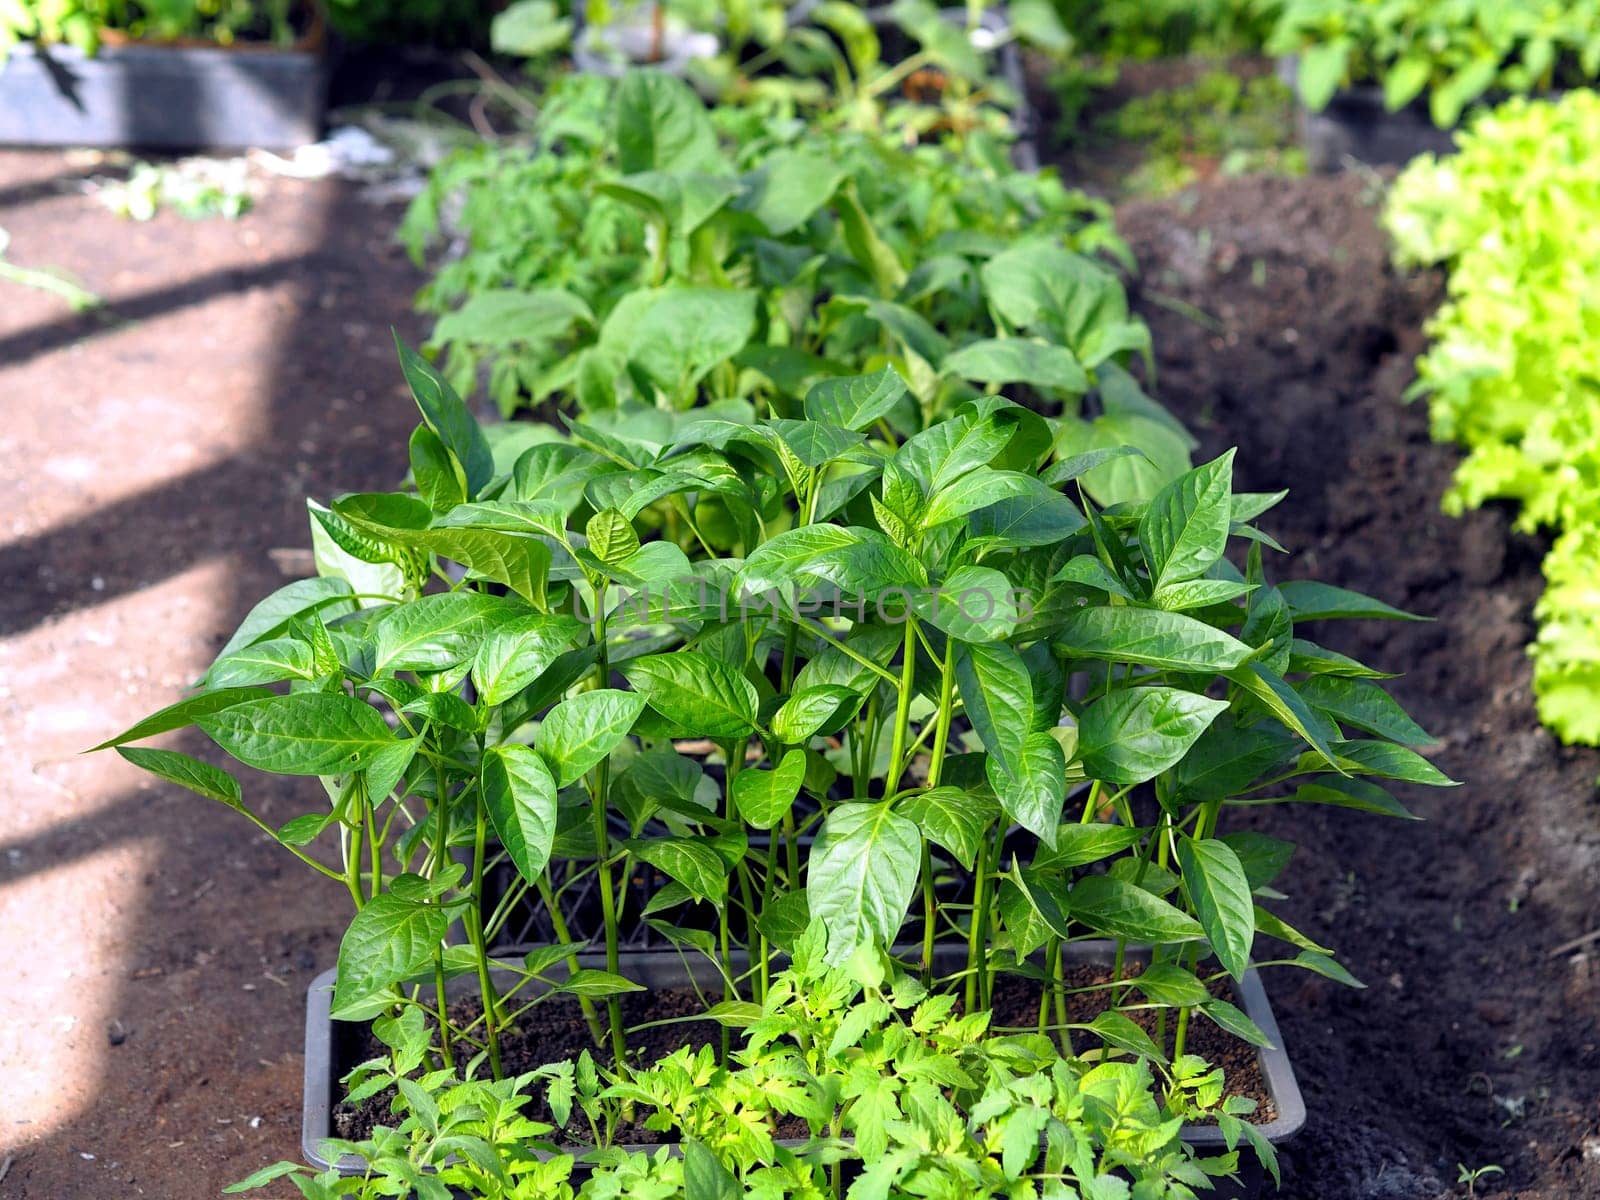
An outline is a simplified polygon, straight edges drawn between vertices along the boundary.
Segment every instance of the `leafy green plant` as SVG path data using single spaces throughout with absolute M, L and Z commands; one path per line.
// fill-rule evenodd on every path
M 922 972 L 933 979 L 937 943 L 965 947 L 959 982 L 969 1013 L 988 1006 L 998 972 L 1022 972 L 1059 991 L 1062 941 L 1094 937 L 1118 941 L 1113 1001 L 1175 1008 L 1172 1055 L 1182 1057 L 1191 1010 L 1257 1042 L 1261 1032 L 1201 983 L 1202 941 L 1226 975 L 1242 976 L 1261 932 L 1299 950 L 1289 962 L 1353 983 L 1327 952 L 1255 903 L 1288 859 L 1288 843 L 1221 828 L 1224 809 L 1296 801 L 1408 816 L 1374 779 L 1449 782 L 1405 744 L 1428 740 L 1360 664 L 1295 637 L 1295 621 L 1403 613 L 1325 585 L 1266 583 L 1255 520 L 1280 497 L 1232 494 L 1230 455 L 1177 477 L 1145 502 L 1094 503 L 1095 489 L 1137 490 L 1147 460 L 1122 446 L 1064 456 L 1045 417 L 993 395 L 901 440 L 890 418 L 910 394 L 893 370 L 815 385 L 800 419 L 697 412 L 632 440 L 571 421 L 572 441 L 543 441 L 499 462 L 461 400 L 423 359 L 403 348 L 402 363 L 425 421 L 410 442 L 415 494 L 355 494 L 313 511 L 321 577 L 289 585 L 253 609 L 192 695 L 108 742 L 133 763 L 240 811 L 311 867 L 345 884 L 357 913 L 341 942 L 333 1014 L 351 1020 L 425 1007 L 438 1022 L 440 1068 L 481 1051 L 499 1078 L 498 1030 L 524 1007 L 573 992 L 617 1063 L 628 1057 L 617 995 L 633 988 L 619 956 L 626 879 L 645 866 L 667 877 L 639 915 L 705 912 L 711 919 L 656 921 L 663 934 L 716 964 L 724 1002 L 767 996 L 772 948 L 791 951 L 814 921 L 826 927 L 828 963 L 897 941 L 915 908 Z M 274 830 L 251 811 L 233 777 L 197 758 L 131 744 L 192 724 L 248 767 L 322 779 L 327 804 Z M 512 961 L 509 991 L 494 982 L 490 949 L 506 904 L 485 904 L 484 873 L 501 854 L 554 915 L 557 942 Z M 591 878 L 601 900 L 605 969 L 585 969 L 559 916 L 559 891 Z M 450 1024 L 444 985 L 453 973 L 477 977 L 483 1013 L 463 1028 Z M 1133 980 L 1120 970 L 1126 944 L 1151 944 L 1155 965 Z M 1242 574 L 1223 555 L 1233 536 L 1252 546 Z M 306 851 L 317 840 L 338 843 L 335 867 Z M 966 890 L 940 895 L 939 874 L 969 879 Z M 458 918 L 467 942 L 444 944 Z
M 1223 1097 L 1223 1075 L 1192 1055 L 1168 1064 L 1122 1058 L 1095 1063 L 1060 1055 L 1049 1036 L 991 1032 L 987 1013 L 957 1015 L 951 995 L 936 995 L 874 954 L 856 955 L 846 969 L 823 966 L 820 930 L 797 944 L 795 964 L 777 976 L 762 1008 L 750 1010 L 743 1048 L 722 1064 L 708 1047 L 682 1049 L 653 1064 L 602 1070 L 587 1057 L 547 1065 L 513 1080 L 460 1082 L 448 1070 L 412 1077 L 428 1055 L 428 1039 L 420 1020 L 383 1025 L 395 1056 L 363 1065 L 352 1077 L 356 1091 L 393 1086 L 396 1126 L 379 1128 L 365 1143 L 331 1142 L 329 1156 L 352 1155 L 370 1164 L 365 1178 L 316 1177 L 292 1163 L 278 1163 L 227 1190 L 246 1191 L 290 1174 L 306 1195 L 390 1196 L 398 1184 L 423 1197 L 570 1197 L 760 1195 L 839 1197 L 848 1171 L 851 1197 L 997 1197 L 1030 1194 L 1133 1195 L 1180 1200 L 1237 1171 L 1238 1143 L 1246 1141 L 1276 1175 L 1274 1150 L 1246 1119 L 1254 1101 Z M 683 1154 L 629 1152 L 614 1144 L 624 1109 Z M 576 1125 L 593 1136 L 592 1173 L 575 1188 L 572 1159 L 557 1151 L 562 1127 Z M 1201 1159 L 1178 1136 L 1185 1121 L 1217 1121 L 1230 1148 L 1222 1155 Z M 537 1094 L 552 1120 L 533 1121 L 525 1112 Z M 809 1136 L 783 1141 L 778 1130 L 798 1121 Z
M 1208 70 L 1186 87 L 1161 90 L 1134 99 L 1101 120 L 1103 130 L 1111 136 L 1147 144 L 1150 156 L 1130 183 L 1131 190 L 1161 193 L 1189 184 L 1195 178 L 1194 159 L 1215 160 L 1223 175 L 1265 170 L 1296 174 L 1305 172 L 1304 153 L 1295 145 L 1292 92 L 1274 75 L 1262 75 L 1246 80 L 1225 69 Z
M 1077 419 L 1084 394 L 1097 395 L 1096 437 L 1133 442 L 1170 473 L 1187 466 L 1189 438 L 1138 386 L 1124 366 L 1131 354 L 1148 354 L 1148 333 L 1130 314 L 1118 279 L 1085 253 L 1122 250 L 1104 211 L 1047 177 L 1014 174 L 1004 162 L 929 145 L 905 151 L 878 137 L 845 131 L 798 140 L 764 135 L 726 151 L 709 116 L 686 86 L 665 76 L 638 71 L 614 86 L 585 79 L 546 108 L 546 127 L 562 138 L 522 158 L 481 150 L 446 165 L 409 216 L 404 234 L 419 255 L 457 192 L 471 251 L 443 267 L 421 302 L 444 313 L 433 335 L 452 380 L 464 390 L 488 360 L 490 389 L 502 406 L 549 399 L 612 422 L 642 411 L 734 402 L 776 415 L 795 416 L 817 379 L 863 373 L 892 362 L 913 387 L 924 424 L 985 389 L 1021 384 L 1043 405 Z
M 1600 6 L 1589 0 L 1550 5 L 1496 3 L 1491 0 L 1385 0 L 1269 0 L 1268 8 L 1280 9 L 1267 50 L 1282 54 L 1299 54 L 1299 91 L 1309 108 L 1321 110 L 1341 86 L 1369 82 L 1380 83 L 1388 109 L 1398 110 L 1425 94 L 1434 124 L 1453 127 L 1469 105 L 1491 94 L 1518 94 L 1586 83 L 1600 73 Z
M 19 42 L 64 43 L 93 54 L 107 31 L 158 42 L 194 37 L 226 45 L 238 40 L 266 40 L 283 46 L 292 43 L 302 28 L 300 20 L 310 10 L 292 0 L 148 0 L 142 3 L 119 0 L 10 0 L 0 8 L 0 62 Z
M 1454 514 L 1499 497 L 1519 501 L 1521 529 L 1551 528 L 1558 535 L 1544 563 L 1547 589 L 1538 606 L 1534 685 L 1542 719 L 1566 741 L 1600 742 L 1596 697 L 1600 684 L 1600 616 L 1592 600 L 1600 567 L 1600 392 L 1585 365 L 1596 343 L 1597 303 L 1586 281 L 1600 268 L 1600 244 L 1580 215 L 1600 198 L 1589 166 L 1600 143 L 1600 103 L 1592 92 L 1578 91 L 1553 104 L 1514 100 L 1481 117 L 1458 139 L 1459 153 L 1447 158 L 1422 157 L 1400 177 L 1390 195 L 1384 218 L 1402 264 L 1444 264 L 1449 270 L 1449 299 L 1427 325 L 1432 344 L 1419 361 L 1412 395 L 1427 394 L 1434 437 L 1467 447 L 1444 507 Z
M 1259 49 L 1271 28 L 1271 19 L 1256 0 L 1053 0 L 1062 25 L 1071 32 L 1076 52 L 1109 60 L 1175 57 L 1195 53 L 1229 53 Z

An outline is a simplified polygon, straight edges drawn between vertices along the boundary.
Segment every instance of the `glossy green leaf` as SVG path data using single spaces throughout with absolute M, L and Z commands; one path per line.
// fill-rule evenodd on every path
M 921 838 L 917 825 L 884 802 L 847 802 L 836 805 L 827 816 L 811 852 L 806 891 L 811 917 L 826 927 L 828 940 L 826 961 L 833 966 L 843 962 L 862 944 L 890 944 L 899 929 L 915 891 L 920 866 Z
M 754 686 L 735 667 L 697 651 L 682 651 L 670 654 L 653 655 L 627 662 L 621 672 L 655 710 L 675 725 L 713 739 L 744 739 L 754 730 L 759 700 Z
M 450 920 L 447 909 L 437 903 L 426 903 L 393 890 L 398 880 L 391 882 L 391 890 L 371 899 L 353 918 L 340 943 L 331 1015 L 337 1020 L 363 1020 L 380 1014 L 394 1002 L 393 986 L 428 970 L 446 935 Z
M 849 687 L 836 683 L 796 689 L 771 717 L 773 735 L 786 745 L 801 745 L 817 734 L 834 732 L 853 716 L 864 700 L 860 693 Z
M 1034 867 L 1040 870 L 1063 871 L 1101 861 L 1138 844 L 1142 830 L 1121 825 L 1096 823 L 1075 824 L 1062 824 L 1056 834 L 1054 846 L 1036 853 Z
M 1186 835 L 1177 842 L 1177 858 L 1182 868 L 1184 885 L 1196 915 L 1218 960 L 1233 978 L 1241 979 L 1248 966 L 1255 933 L 1252 891 L 1239 860 L 1227 843 L 1211 838 L 1197 840 Z
M 1195 468 L 1163 487 L 1151 500 L 1139 524 L 1139 540 L 1155 590 L 1198 578 L 1221 558 L 1230 532 L 1233 450 L 1229 451 L 1215 460 Z
M 195 724 L 199 719 L 233 706 L 257 700 L 273 698 L 275 693 L 260 687 L 239 687 L 202 692 L 174 703 L 147 717 L 111 739 L 91 748 L 91 752 L 122 745 Z
M 1279 590 L 1288 604 L 1296 622 L 1347 618 L 1368 619 L 1426 620 L 1431 619 L 1403 611 L 1356 592 L 1311 580 L 1294 580 L 1279 585 Z
M 638 693 L 612 689 L 599 689 L 580 693 L 555 705 L 540 723 L 536 739 L 537 751 L 554 773 L 559 786 L 564 787 L 581 779 L 608 756 L 627 736 L 645 707 L 646 697 Z
M 1350 679 L 1331 676 L 1314 676 L 1298 686 L 1299 695 L 1309 704 L 1341 722 L 1405 745 L 1425 745 L 1435 740 L 1410 717 L 1395 699 L 1376 683 L 1361 679 Z
M 582 627 L 577 620 L 569 617 L 531 615 L 512 620 L 486 633 L 474 656 L 471 673 L 480 704 L 493 707 L 503 704 L 544 673 L 571 645 Z
M 992 755 L 987 765 L 989 782 L 1006 814 L 1014 821 L 1037 836 L 1047 847 L 1053 846 L 1061 818 L 1066 785 L 1064 756 L 1060 743 L 1047 732 L 1029 732 L 1024 738 L 1019 757 L 1009 773 Z
M 805 753 L 800 750 L 790 750 L 772 770 L 745 768 L 734 777 L 730 790 L 734 807 L 746 823 L 763 830 L 772 829 L 791 808 L 798 794 L 805 776 Z
M 1079 721 L 1079 753 L 1089 777 L 1121 785 L 1143 783 L 1178 763 L 1214 719 L 1228 707 L 1226 702 L 1178 689 L 1155 686 L 1122 688 L 1088 706 Z
M 484 751 L 481 769 L 481 790 L 491 821 L 505 851 L 525 881 L 536 884 L 548 863 L 557 825 L 557 783 L 543 759 L 530 748 L 517 744 L 507 744 Z
M 806 418 L 853 430 L 863 430 L 890 414 L 909 393 L 905 382 L 891 366 L 872 374 L 828 379 L 813 386 L 804 399 L 804 409 Z
M 1062 621 L 1052 642 L 1064 658 L 1094 658 L 1174 670 L 1226 672 L 1240 666 L 1253 654 L 1252 649 L 1234 637 L 1183 614 L 1128 607 L 1091 606 L 1071 611 Z
M 959 645 L 955 663 L 956 681 L 966 714 L 984 746 L 997 760 L 1001 770 L 1009 777 L 1017 778 L 1022 770 L 1022 759 L 1032 717 L 1032 686 L 1025 664 L 1015 650 L 1003 643 Z
M 395 341 L 403 373 L 427 425 L 459 462 L 464 472 L 466 485 L 466 499 L 474 499 L 494 476 L 493 456 L 482 428 L 450 385 L 432 365 L 403 342 L 396 333 Z
M 342 693 L 300 692 L 244 702 L 201 716 L 194 722 L 234 758 L 257 769 L 291 775 L 333 775 L 363 769 L 397 740 L 382 717 L 373 707 Z
M 1386 790 L 1365 780 L 1338 777 L 1329 775 L 1313 778 L 1300 786 L 1288 799 L 1297 802 L 1321 804 L 1410 820 L 1420 820 Z
M 628 70 L 617 87 L 615 106 L 615 134 L 619 168 L 625 175 L 649 170 L 684 171 L 706 168 L 718 157 L 716 134 L 701 99 L 684 81 L 659 70 Z
M 163 749 L 117 746 L 117 752 L 127 761 L 164 779 L 239 811 L 244 811 L 240 786 L 234 778 L 218 767 L 179 752 Z
M 656 867 L 683 886 L 694 899 L 720 906 L 726 901 L 729 866 L 708 842 L 684 838 L 668 837 L 629 841 L 624 844 L 637 858 Z
M 1000 812 L 995 802 L 957 787 L 941 786 L 903 796 L 895 802 L 896 812 L 916 823 L 926 838 L 946 850 L 967 870 L 972 870 L 977 854 L 984 843 L 984 835 Z
M 919 616 L 950 636 L 966 643 L 997 642 L 1008 638 L 1015 629 L 1019 620 L 1015 589 L 1004 575 L 991 567 L 965 566 L 953 571 L 936 590 L 918 592 L 913 606 Z
M 1080 880 L 1072 887 L 1069 898 L 1071 916 L 1096 931 L 1114 938 L 1155 945 L 1198 940 L 1204 937 L 1204 930 L 1193 917 L 1142 888 L 1107 875 L 1091 875 Z
M 1023 383 L 1045 389 L 1054 389 L 1081 395 L 1089 389 L 1088 375 L 1072 352 L 1060 344 L 1025 338 L 984 339 L 968 345 L 948 356 L 942 365 L 945 371 L 985 384 Z

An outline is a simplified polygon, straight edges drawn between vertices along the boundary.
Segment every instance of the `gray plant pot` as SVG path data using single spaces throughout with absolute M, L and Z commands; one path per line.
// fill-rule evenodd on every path
M 301 1150 L 307 1162 L 320 1171 L 334 1165 L 321 1152 L 322 1143 L 334 1136 L 332 1114 L 339 1092 L 339 1081 L 357 1062 L 356 1038 L 360 1023 L 334 1021 L 330 1014 L 334 969 L 320 974 L 308 988 Z M 1252 969 L 1237 988 L 1239 1007 L 1263 1030 L 1273 1047 L 1259 1051 L 1261 1070 L 1278 1115 L 1259 1129 L 1274 1146 L 1285 1144 L 1300 1131 L 1307 1117 L 1304 1102 L 1259 976 Z M 709 963 L 696 963 L 693 975 L 677 951 L 624 951 L 621 973 L 652 990 L 688 986 L 692 981 L 711 992 L 720 986 L 719 978 Z M 1240 1181 L 1231 1187 L 1221 1180 L 1211 1200 L 1245 1200 L 1258 1194 L 1263 1179 L 1251 1153 L 1241 1152 Z M 1111 941 L 1068 942 L 1063 948 L 1067 963 L 1112 963 L 1116 949 Z M 1221 1153 L 1226 1148 L 1220 1130 L 1211 1126 L 1195 1126 L 1184 1130 L 1183 1139 L 1205 1153 Z M 965 966 L 966 948 L 946 945 L 936 949 L 936 969 L 948 974 Z M 450 991 L 463 995 L 475 993 L 477 980 L 465 975 L 450 982 Z M 362 1174 L 366 1164 L 349 1155 L 336 1164 L 343 1174 Z M 604 968 L 604 955 L 578 955 L 580 966 Z M 920 953 L 920 947 L 897 947 L 898 956 L 909 960 Z M 1149 952 L 1130 948 L 1126 957 L 1139 962 Z M 656 1151 L 659 1145 L 622 1146 L 626 1150 Z M 508 983 L 517 977 L 503 971 L 498 982 Z M 588 1147 L 571 1147 L 573 1155 L 587 1153 Z M 793 1148 L 801 1142 L 779 1142 Z
M 70 47 L 28 45 L 17 48 L 0 68 L 0 144 L 141 147 L 173 149 L 261 147 L 286 150 L 318 140 L 328 83 L 323 55 L 310 50 L 136 45 L 105 45 L 92 57 Z

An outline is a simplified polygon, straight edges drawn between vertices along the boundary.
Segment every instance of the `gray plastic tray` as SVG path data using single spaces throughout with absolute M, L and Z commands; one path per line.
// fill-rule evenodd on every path
M 302 1151 L 307 1162 L 320 1171 L 333 1164 L 321 1153 L 321 1144 L 333 1135 L 332 1116 L 339 1080 L 356 1062 L 351 1053 L 341 1054 L 359 1025 L 334 1021 L 329 1014 L 335 971 L 330 969 L 314 979 L 307 993 Z M 1251 969 L 1236 988 L 1240 1008 L 1266 1033 L 1272 1047 L 1258 1051 L 1262 1073 L 1278 1114 L 1274 1120 L 1258 1128 L 1276 1146 L 1287 1142 L 1300 1131 L 1306 1120 L 1305 1104 L 1259 975 Z M 622 972 L 650 989 L 686 986 L 691 976 L 677 951 L 623 951 Z M 1222 1180 L 1210 1195 L 1215 1200 L 1241 1200 L 1255 1195 L 1262 1181 L 1252 1153 L 1245 1149 L 1240 1156 L 1240 1185 L 1230 1190 Z M 1063 948 L 1068 963 L 1112 963 L 1116 947 L 1110 941 L 1068 942 Z M 1193 1126 L 1184 1130 L 1183 1139 L 1204 1152 L 1220 1153 L 1226 1148 L 1220 1130 L 1213 1126 Z M 943 946 L 937 949 L 937 968 L 948 973 L 965 965 L 965 947 Z M 337 1164 L 343 1174 L 361 1174 L 366 1166 L 360 1159 L 348 1155 Z M 476 991 L 476 979 L 464 975 L 451 982 L 452 990 L 464 995 Z M 695 974 L 702 987 L 714 986 L 716 977 L 709 964 L 695 964 L 705 968 Z M 604 955 L 578 955 L 581 967 L 605 967 Z M 901 958 L 916 957 L 919 947 L 897 947 Z M 1129 948 L 1128 958 L 1137 962 L 1148 953 Z M 623 1149 L 653 1151 L 659 1146 L 627 1146 Z M 571 1153 L 583 1154 L 587 1147 L 573 1147 Z
M 120 146 L 177 149 L 256 147 L 286 149 L 314 142 L 319 135 L 326 95 L 327 73 L 323 56 L 308 50 L 128 45 L 105 45 L 92 57 L 70 47 L 28 45 L 16 48 L 0 69 L 0 145 Z

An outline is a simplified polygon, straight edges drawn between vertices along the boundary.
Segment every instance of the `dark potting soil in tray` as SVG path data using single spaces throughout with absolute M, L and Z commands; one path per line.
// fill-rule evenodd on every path
M 525 1015 L 518 1026 L 501 1034 L 502 1071 L 510 1077 L 552 1062 L 576 1058 L 587 1048 L 602 1066 L 614 1062 L 608 1051 L 597 1050 L 576 1000 L 557 997 Z M 1244 1095 L 1258 1102 L 1252 1121 L 1265 1124 L 1276 1116 L 1255 1050 L 1204 1019 L 1191 1020 L 1187 1049 L 1224 1068 L 1228 1095 Z M 681 1048 L 720 1044 L 721 1028 L 708 1020 L 657 1026 L 630 1034 L 629 1043 L 643 1062 L 653 1062 Z M 624 1021 L 630 1026 L 702 1014 L 706 1003 L 691 989 L 677 988 L 621 996 Z M 1002 977 L 997 984 L 992 1025 L 999 1028 L 1036 1026 L 1041 992 L 1037 983 L 1018 977 Z M 340 1102 L 333 1111 L 336 1136 L 358 1140 L 367 1137 L 376 1124 L 393 1124 L 390 1090 L 353 1105 Z M 1068 995 L 1069 1021 L 1087 1023 L 1107 1007 L 1106 991 Z M 1088 987 L 1106 982 L 1112 975 L 1106 966 L 1084 965 L 1066 968 L 1065 977 L 1070 988 Z M 476 997 L 467 997 L 450 1006 L 451 1020 L 464 1026 L 480 1016 L 481 1005 Z M 656 1145 L 664 1140 L 659 1133 L 637 1124 L 619 1130 L 619 1142 Z M 352 1063 L 383 1055 L 386 1049 L 364 1028 Z M 561 1139 L 572 1144 L 588 1144 L 592 1137 L 581 1116 L 567 1126 Z M 802 1139 L 809 1135 L 805 1122 L 792 1117 L 779 1124 L 778 1137 Z M 1153 1013 L 1140 1011 L 1128 1014 L 1153 1034 L 1157 1024 Z M 539 1092 L 529 1111 L 536 1119 L 552 1121 Z M 1213 987 L 1220 996 L 1228 997 L 1225 981 Z

